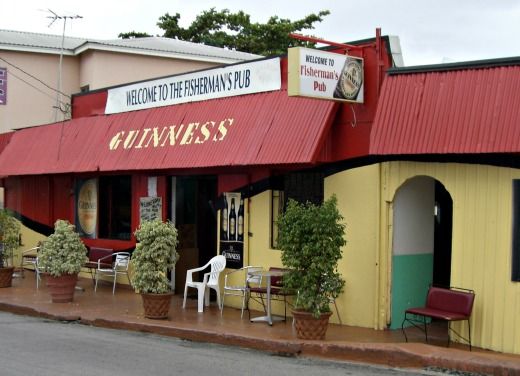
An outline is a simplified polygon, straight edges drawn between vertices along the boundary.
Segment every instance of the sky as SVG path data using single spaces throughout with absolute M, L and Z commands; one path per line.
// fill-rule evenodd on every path
M 294 21 L 325 9 L 331 12 L 321 23 L 316 23 L 314 30 L 307 30 L 305 34 L 336 42 L 346 42 L 375 37 L 376 28 L 381 28 L 383 35 L 398 36 L 405 65 L 421 65 L 520 56 L 520 0 L 365 0 L 361 1 L 339 0 L 264 0 L 260 1 L 250 0 L 124 0 L 90 0 L 84 1 L 58 0 L 16 0 L 1 8 L 0 15 L 0 29 L 16 30 L 61 35 L 63 31 L 63 19 L 52 22 L 50 10 L 61 16 L 79 16 L 83 18 L 67 19 L 64 35 L 97 39 L 116 39 L 119 32 L 138 31 L 160 36 L 164 32 L 156 26 L 159 17 L 167 13 L 171 15 L 179 12 L 181 27 L 188 27 L 198 14 L 213 7 L 217 10 L 228 9 L 233 12 L 241 10 L 250 15 L 253 22 L 265 23 L 272 15 Z

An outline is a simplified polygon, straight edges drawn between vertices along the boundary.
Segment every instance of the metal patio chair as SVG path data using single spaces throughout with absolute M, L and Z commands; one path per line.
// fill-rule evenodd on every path
M 253 266 L 246 266 L 239 269 L 226 273 L 222 298 L 221 308 L 221 314 L 222 314 L 226 295 L 231 296 L 238 296 L 242 298 L 241 315 L 241 319 L 243 316 L 244 309 L 249 310 L 248 304 L 250 289 L 251 285 L 260 286 L 262 281 L 262 276 L 252 275 L 251 272 L 263 270 L 263 267 Z M 234 275 L 240 274 L 243 273 L 243 279 L 237 284 L 233 284 L 231 281 Z
M 131 284 L 128 272 L 130 257 L 130 253 L 126 252 L 115 252 L 115 253 L 102 257 L 98 259 L 98 266 L 95 272 L 95 291 L 97 291 L 98 280 L 100 276 L 107 276 L 113 278 L 113 295 L 115 292 L 117 277 L 119 275 L 126 275 L 129 282 Z

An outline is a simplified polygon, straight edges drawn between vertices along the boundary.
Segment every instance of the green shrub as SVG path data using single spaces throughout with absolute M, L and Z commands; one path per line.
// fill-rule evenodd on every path
M 85 263 L 87 259 L 87 250 L 79 235 L 75 230 L 75 226 L 71 224 L 66 220 L 58 220 L 54 223 L 54 233 L 50 235 L 47 239 L 42 242 L 42 246 L 38 253 L 38 262 L 40 267 L 53 276 L 57 277 L 66 274 L 75 274 L 80 272 L 81 268 Z
M 0 240 L 3 244 L 3 248 L 0 248 L 0 267 L 4 267 L 9 257 L 12 257 L 14 251 L 19 247 L 20 225 L 19 221 L 14 218 L 7 210 L 3 209 L 0 212 Z
M 284 266 L 290 269 L 289 273 L 284 276 L 284 286 L 289 290 L 296 291 L 298 295 L 296 301 L 295 309 L 311 312 L 316 317 L 325 312 L 329 312 L 331 300 L 337 298 L 342 291 L 345 283 L 337 269 L 338 262 L 342 256 L 342 248 L 346 243 L 344 238 L 345 226 L 342 222 L 343 218 L 337 210 L 337 197 L 333 196 L 321 205 L 315 205 L 311 203 L 302 204 L 290 199 L 286 211 L 282 215 L 278 223 L 279 229 L 278 245 L 282 252 L 281 259 Z
M 138 242 L 132 256 L 132 263 L 134 272 L 132 275 L 132 284 L 135 290 L 141 293 L 165 293 L 171 290 L 167 276 L 167 269 L 173 268 L 179 257 L 176 249 L 178 242 L 178 235 L 177 230 L 171 222 L 163 222 L 159 220 L 144 221 L 134 233 Z

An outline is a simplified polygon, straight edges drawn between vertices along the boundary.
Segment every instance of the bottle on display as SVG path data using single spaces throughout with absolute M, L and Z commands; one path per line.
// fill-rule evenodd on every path
M 224 197 L 224 207 L 221 212 L 221 237 L 220 235 L 221 240 L 228 240 L 228 206 L 226 197 Z
M 238 220 L 237 239 L 239 241 L 243 241 L 244 239 L 244 201 L 245 200 L 241 199 L 238 213 L 238 217 L 237 222 Z
M 236 240 L 236 215 L 235 204 L 235 200 L 233 197 L 231 200 L 231 205 L 229 217 L 229 240 Z

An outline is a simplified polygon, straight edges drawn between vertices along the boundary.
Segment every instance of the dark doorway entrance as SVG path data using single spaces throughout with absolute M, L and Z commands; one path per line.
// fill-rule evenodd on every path
M 452 243 L 452 220 L 453 204 L 451 196 L 441 183 L 435 180 L 435 197 L 434 220 L 434 252 L 433 275 L 433 284 L 439 286 L 450 287 L 451 267 Z
M 213 176 L 184 176 L 171 178 L 171 216 L 174 221 L 179 233 L 179 241 L 178 250 L 180 257 L 176 266 L 175 277 L 176 293 L 183 293 L 186 274 L 186 270 L 204 265 L 216 254 L 217 244 L 217 216 L 213 205 L 217 198 L 217 178 Z

